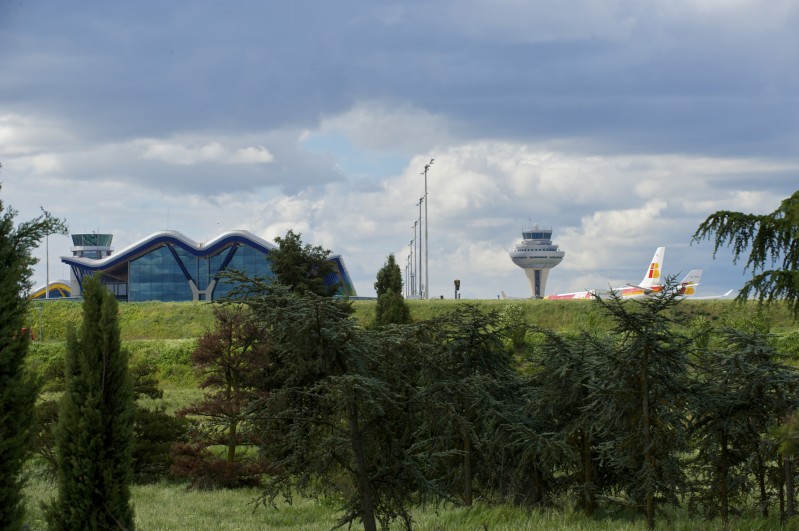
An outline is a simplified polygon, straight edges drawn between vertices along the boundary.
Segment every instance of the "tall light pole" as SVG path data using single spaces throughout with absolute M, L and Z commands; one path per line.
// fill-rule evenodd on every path
M 422 234 L 422 227 L 418 224 L 422 222 L 417 219 L 413 220 L 413 240 L 411 240 L 412 251 L 411 252 L 411 268 L 415 267 L 415 257 L 419 254 L 415 247 L 419 244 L 419 240 Z M 416 282 L 414 282 L 413 287 L 412 293 L 416 293 Z M 416 227 L 419 226 L 419 239 L 416 236 Z M 417 273 L 417 279 L 418 277 L 418 271 Z
M 412 293 L 411 290 L 410 276 L 411 274 L 410 269 L 411 257 L 409 253 L 406 262 L 406 280 L 405 293 L 406 298 Z
M 410 268 L 411 282 L 411 293 L 415 293 L 415 289 L 416 275 L 414 269 L 414 256 L 415 239 L 409 241 L 410 255 L 410 264 L 411 264 Z M 414 233 L 414 239 L 415 235 Z
M 46 235 L 46 278 L 45 295 L 45 299 L 49 299 L 49 259 L 49 232 Z
M 417 255 L 419 260 L 419 295 L 420 299 L 423 298 L 422 272 L 422 233 L 422 203 L 424 203 L 424 197 L 420 197 L 419 201 L 417 204 L 419 207 L 419 216 L 418 220 L 419 226 L 419 240 L 418 244 L 419 246 Z M 426 280 L 424 286 L 426 289 Z
M 429 267 L 428 240 L 428 207 L 427 176 L 428 170 L 435 160 L 431 158 L 430 162 L 424 166 L 424 170 L 423 172 L 425 180 L 424 184 L 425 188 L 424 196 L 425 202 L 425 246 L 425 275 L 424 296 L 425 300 L 429 298 L 429 272 L 428 265 Z

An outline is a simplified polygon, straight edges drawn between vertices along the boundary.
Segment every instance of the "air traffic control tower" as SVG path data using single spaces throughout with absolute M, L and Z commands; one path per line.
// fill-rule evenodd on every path
M 73 257 L 94 259 L 99 260 L 110 256 L 113 252 L 111 245 L 113 234 L 84 233 L 86 234 L 71 234 L 73 245 L 71 249 Z M 71 296 L 76 297 L 81 295 L 81 285 L 76 276 L 73 267 L 70 280 L 71 288 Z
M 550 269 L 558 265 L 563 259 L 565 252 L 559 250 L 558 246 L 551 242 L 552 229 L 543 229 L 536 224 L 531 228 L 522 230 L 523 239 L 516 244 L 509 254 L 513 262 L 524 270 L 529 281 L 532 298 L 544 298 L 546 283 Z

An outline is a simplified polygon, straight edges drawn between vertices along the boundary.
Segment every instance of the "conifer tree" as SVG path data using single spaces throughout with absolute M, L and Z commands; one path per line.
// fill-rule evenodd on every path
M 265 379 L 271 359 L 267 336 L 256 320 L 251 319 L 243 304 L 214 307 L 215 327 L 201 337 L 191 356 L 192 365 L 202 378 L 200 385 L 205 391 L 204 398 L 177 412 L 179 416 L 192 415 L 200 418 L 201 422 L 193 434 L 193 445 L 174 449 L 175 454 L 189 454 L 190 459 L 177 459 L 172 469 L 174 475 L 186 475 L 194 479 L 194 486 L 241 486 L 257 482 L 256 478 L 261 472 L 257 463 L 251 466 L 242 462 L 241 447 L 254 447 L 257 442 L 247 421 L 246 412 L 249 407 L 268 392 Z M 222 459 L 203 451 L 211 445 L 226 446 L 226 452 Z
M 133 510 L 130 500 L 129 484 L 132 476 L 132 456 L 134 409 L 132 380 L 128 368 L 128 353 L 121 349 L 117 302 L 97 278 L 85 278 L 84 283 L 83 320 L 78 335 L 73 328 L 68 331 L 65 376 L 66 389 L 60 405 L 56 439 L 59 469 L 57 497 L 46 511 L 49 528 L 60 530 L 85 529 L 133 529 Z
M 387 324 L 406 324 L 410 322 L 410 310 L 402 294 L 402 281 L 401 272 L 393 254 L 389 254 L 385 265 L 377 272 L 377 279 L 374 285 L 378 299 L 376 305 L 375 324 L 379 326 Z
M 4 207 L 0 200 L 0 529 L 21 529 L 24 516 L 21 491 L 23 483 L 21 473 L 23 464 L 32 446 L 32 429 L 36 391 L 34 383 L 25 373 L 24 366 L 30 338 L 23 330 L 25 317 L 28 306 L 27 293 L 31 287 L 29 279 L 36 261 L 30 254 L 47 234 L 64 233 L 66 228 L 63 222 L 50 216 L 47 212 L 14 228 L 15 209 Z
M 751 296 L 757 296 L 758 300 L 770 302 L 782 298 L 789 303 L 795 314 L 799 314 L 799 190 L 781 202 L 780 207 L 770 214 L 759 215 L 728 211 L 717 211 L 702 222 L 693 236 L 693 240 L 714 239 L 714 255 L 722 246 L 732 246 L 734 263 L 741 259 L 749 252 L 745 267 L 752 270 L 753 277 L 745 283 L 737 298 L 740 301 L 745 301 Z M 775 268 L 778 263 L 781 267 Z
M 598 448 L 601 440 L 594 417 L 585 411 L 589 405 L 595 364 L 606 357 L 611 345 L 608 339 L 583 332 L 573 336 L 562 335 L 552 331 L 543 331 L 543 340 L 538 349 L 540 356 L 536 364 L 537 370 L 531 379 L 533 401 L 528 406 L 528 414 L 532 416 L 539 415 L 549 420 L 547 430 L 556 434 L 571 450 L 571 458 L 561 460 L 561 465 L 569 474 L 571 480 L 567 486 L 577 491 L 580 506 L 587 515 L 593 515 L 597 505 L 597 496 L 607 491 L 611 481 L 611 471 L 600 462 Z
M 348 309 L 330 298 L 293 290 L 280 285 L 269 285 L 259 294 L 251 290 L 247 301 L 260 321 L 269 327 L 272 353 L 268 377 L 269 396 L 251 408 L 251 419 L 263 444 L 262 452 L 271 462 L 276 473 L 266 478 L 266 498 L 295 493 L 332 493 L 344 500 L 341 526 L 359 519 L 366 530 L 376 530 L 378 521 L 386 528 L 394 518 L 401 518 L 408 529 L 411 522 L 407 508 L 412 500 L 431 491 L 432 487 L 424 480 L 418 458 L 413 451 L 413 435 L 418 407 L 414 384 L 423 345 L 409 329 L 397 326 L 370 330 L 360 328 L 350 316 Z
M 497 313 L 484 314 L 472 305 L 466 305 L 426 325 L 431 333 L 429 341 L 435 346 L 430 358 L 424 360 L 420 376 L 420 384 L 425 405 L 425 413 L 420 428 L 429 447 L 428 452 L 434 455 L 449 455 L 435 472 L 442 475 L 449 491 L 459 491 L 464 504 L 469 505 L 473 502 L 475 479 L 490 476 L 494 465 L 487 451 L 487 447 L 500 448 L 505 445 L 490 439 L 495 436 L 500 437 L 509 434 L 500 424 L 518 404 L 513 399 L 521 398 L 520 386 L 512 367 L 512 358 L 504 346 Z
M 771 428 L 798 405 L 795 396 L 799 381 L 799 374 L 795 368 L 780 362 L 778 353 L 768 344 L 767 336 L 757 331 L 748 332 L 734 329 L 724 329 L 710 348 L 699 353 L 697 358 L 692 412 L 691 433 L 697 452 L 692 464 L 693 475 L 696 479 L 692 504 L 702 509 L 708 517 L 720 516 L 724 527 L 728 525 L 731 512 L 735 512 L 734 503 L 743 504 L 750 492 L 760 490 L 761 505 L 768 506 L 768 495 L 752 483 L 756 481 L 761 486 L 765 486 L 764 467 L 762 463 L 763 442 Z
M 619 483 L 617 487 L 624 496 L 621 501 L 643 512 L 650 530 L 654 528 L 656 503 L 678 504 L 678 494 L 685 481 L 681 456 L 686 447 L 687 393 L 687 365 L 690 340 L 679 332 L 676 326 L 680 316 L 675 307 L 680 303 L 671 277 L 664 292 L 638 300 L 624 300 L 615 292 L 606 300 L 597 296 L 595 300 L 612 319 L 614 343 L 604 358 L 595 359 L 589 404 L 585 412 L 594 415 L 599 435 L 603 437 L 602 457 L 616 473 Z
M 276 237 L 274 241 L 278 244 L 279 249 L 271 251 L 269 255 L 272 271 L 277 276 L 277 281 L 296 290 L 307 291 L 324 296 L 331 296 L 336 294 L 340 286 L 336 284 L 328 286 L 325 282 L 326 277 L 334 273 L 333 264 L 328 260 L 332 251 L 324 249 L 320 246 L 303 245 L 301 234 L 295 233 L 290 228 L 284 237 Z

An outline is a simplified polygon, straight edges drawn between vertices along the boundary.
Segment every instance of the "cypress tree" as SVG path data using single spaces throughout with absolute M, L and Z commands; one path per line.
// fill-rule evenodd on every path
M 31 268 L 36 261 L 30 254 L 36 246 L 47 234 L 63 233 L 66 229 L 62 221 L 53 218 L 47 213 L 31 221 L 25 222 L 15 228 L 13 223 L 16 212 L 12 208 L 5 209 L 0 200 L 0 529 L 21 529 L 24 515 L 21 490 L 23 485 L 21 474 L 23 464 L 32 446 L 32 429 L 36 389 L 31 379 L 25 374 L 24 365 L 30 339 L 23 330 L 28 301 L 26 293 L 30 288 Z
M 65 392 L 60 405 L 56 439 L 59 470 L 57 499 L 47 508 L 46 515 L 49 527 L 57 530 L 86 529 L 133 529 L 133 509 L 130 502 L 129 484 L 132 477 L 132 454 L 134 411 L 132 380 L 128 368 L 128 353 L 121 349 L 117 302 L 112 295 L 97 279 L 87 278 L 84 283 L 83 321 L 78 336 L 72 328 L 68 332 L 65 366 Z

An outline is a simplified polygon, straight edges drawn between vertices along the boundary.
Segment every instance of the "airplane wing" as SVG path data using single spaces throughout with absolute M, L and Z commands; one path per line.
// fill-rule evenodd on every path
M 653 286 L 646 286 L 636 285 L 628 282 L 627 286 L 636 290 L 640 290 L 643 291 L 643 294 L 647 295 L 660 290 L 653 289 Z
M 724 293 L 725 294 L 699 297 L 691 297 L 691 300 L 708 300 L 725 299 L 731 295 L 731 294 L 735 291 L 731 289 Z
M 594 293 L 593 289 L 588 291 L 584 291 L 568 293 L 558 294 L 549 295 L 544 297 L 545 300 L 563 300 L 586 299 L 590 299 Z

